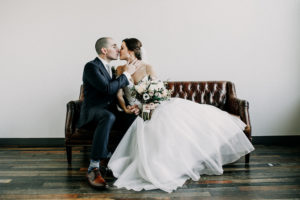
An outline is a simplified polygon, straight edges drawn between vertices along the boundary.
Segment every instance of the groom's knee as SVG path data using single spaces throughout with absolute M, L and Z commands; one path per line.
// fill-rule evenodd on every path
M 106 118 L 107 122 L 112 123 L 114 123 L 116 119 L 115 115 L 113 113 L 109 112 L 108 112 L 105 117 L 105 120 Z
M 112 113 L 108 111 L 104 110 L 105 111 L 102 111 L 96 114 L 96 116 L 98 123 L 105 125 L 105 124 L 109 125 L 114 123 L 116 119 L 115 115 Z

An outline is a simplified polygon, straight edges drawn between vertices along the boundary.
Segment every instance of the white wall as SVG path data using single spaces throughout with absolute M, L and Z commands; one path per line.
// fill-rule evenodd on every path
M 0 0 L 0 89 L 1 93 L 0 108 L 0 138 L 64 137 L 64 127 L 67 102 L 78 98 L 84 64 L 95 57 L 94 44 L 99 37 L 111 36 L 120 43 L 123 38 L 136 37 L 140 39 L 147 50 L 149 59 L 163 79 L 180 80 L 229 80 L 235 82 L 238 96 L 250 102 L 250 114 L 254 136 L 271 135 L 300 135 L 300 95 L 299 91 L 300 81 L 300 0 L 218 0 L 187 0 L 183 1 L 167 0 L 156 1 L 136 0 L 112 0 L 108 1 L 92 0 L 81 1 L 77 0 Z

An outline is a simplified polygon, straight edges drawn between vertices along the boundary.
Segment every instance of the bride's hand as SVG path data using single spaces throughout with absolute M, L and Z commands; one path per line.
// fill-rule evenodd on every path
M 125 113 L 130 114 L 134 113 L 131 111 L 131 106 L 127 106 L 125 110 L 124 108 Z
M 141 112 L 140 111 L 137 105 L 135 105 L 129 106 L 131 105 L 127 106 L 126 110 L 124 111 L 128 114 L 133 114 L 137 115 Z
M 125 68 L 125 72 L 126 70 L 131 76 L 142 64 L 142 62 L 135 58 L 135 59 L 130 62 L 126 64 Z
M 135 104 L 134 106 L 133 104 L 133 111 L 135 115 L 139 115 L 140 111 L 139 107 L 137 107 L 139 106 Z

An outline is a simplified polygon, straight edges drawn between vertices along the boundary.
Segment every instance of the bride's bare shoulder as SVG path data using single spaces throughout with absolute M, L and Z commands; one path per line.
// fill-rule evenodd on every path
M 153 65 L 147 64 L 146 65 L 146 70 L 147 74 L 151 75 L 152 77 L 156 77 L 156 74 L 152 66 Z
M 153 68 L 151 64 L 145 63 L 146 70 L 149 71 L 153 70 Z

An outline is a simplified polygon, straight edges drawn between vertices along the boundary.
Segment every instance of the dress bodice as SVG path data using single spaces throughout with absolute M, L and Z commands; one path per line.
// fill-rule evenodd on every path
M 132 91 L 134 86 L 141 84 L 145 81 L 147 81 L 148 76 L 146 75 L 147 76 L 143 76 L 145 77 L 141 79 L 137 84 L 133 85 L 133 84 L 128 85 L 124 88 L 124 92 L 125 98 L 129 101 L 127 102 L 131 105 L 137 104 L 139 107 L 141 104 L 141 102 L 137 99 L 134 97 L 133 98 Z

